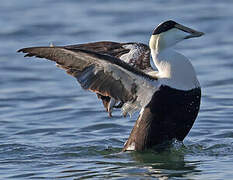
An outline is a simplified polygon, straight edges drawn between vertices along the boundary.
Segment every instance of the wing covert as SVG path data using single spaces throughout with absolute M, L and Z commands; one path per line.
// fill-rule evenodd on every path
M 133 109 L 140 109 L 144 105 L 144 101 L 143 92 L 145 89 L 150 91 L 149 96 L 154 88 L 153 83 L 156 82 L 156 78 L 152 77 L 120 60 L 116 58 L 107 55 L 103 55 L 98 53 L 87 50 L 79 49 L 72 50 L 62 47 L 34 47 L 21 49 L 18 51 L 20 52 L 28 53 L 24 56 L 34 56 L 51 60 L 56 62 L 58 66 L 66 70 L 68 74 L 69 74 L 75 77 L 84 89 L 88 89 L 92 91 L 100 94 L 104 96 L 108 96 L 125 103 L 123 109 L 127 112 Z
M 64 47 L 71 50 L 80 49 L 88 50 L 96 52 L 101 54 L 105 54 L 118 58 L 132 66 L 145 72 L 153 70 L 150 64 L 150 50 L 148 46 L 142 43 L 131 42 L 127 43 L 122 43 L 107 41 L 101 41 L 97 42 L 94 42 L 90 43 L 73 45 L 65 46 Z

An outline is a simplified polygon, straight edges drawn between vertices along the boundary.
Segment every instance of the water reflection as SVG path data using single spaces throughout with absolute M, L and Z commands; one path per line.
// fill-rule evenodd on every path
M 154 177 L 158 178 L 162 180 L 167 179 L 170 177 L 175 177 L 179 178 L 191 176 L 195 175 L 201 172 L 202 171 L 197 168 L 201 162 L 199 161 L 189 161 L 185 159 L 186 152 L 186 148 L 183 146 L 178 149 L 173 147 L 165 150 L 166 151 L 161 152 L 149 151 L 142 153 L 131 153 L 132 158 L 140 164 L 143 164 L 148 170 L 148 175 Z

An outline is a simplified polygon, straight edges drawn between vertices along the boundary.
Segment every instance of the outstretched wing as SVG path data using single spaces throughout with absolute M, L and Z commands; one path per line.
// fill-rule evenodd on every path
M 67 73 L 75 77 L 84 89 L 88 89 L 92 91 L 100 94 L 104 96 L 108 96 L 113 98 L 118 101 L 124 102 L 123 110 L 127 113 L 136 109 L 139 109 L 147 104 L 152 95 L 156 88 L 154 84 L 157 82 L 157 79 L 133 67 L 122 61 L 117 58 L 107 55 L 100 54 L 92 51 L 82 49 L 65 47 L 32 47 L 28 48 L 20 49 L 19 52 L 28 53 L 24 56 L 35 56 L 41 58 L 45 58 L 56 62 L 59 66 L 67 71 Z
M 93 51 L 101 54 L 105 54 L 118 58 L 132 66 L 145 72 L 153 70 L 150 64 L 150 50 L 148 46 L 142 43 L 131 42 L 127 43 L 122 43 L 107 41 L 102 41 L 98 42 L 94 42 L 90 43 L 73 45 L 65 46 L 65 48 L 73 50 L 76 49 L 81 49 Z
M 148 46 L 142 43 L 131 42 L 127 43 L 122 43 L 107 41 L 101 41 L 99 42 L 94 42 L 90 43 L 73 45 L 66 46 L 64 47 L 71 50 L 80 49 L 89 50 L 102 54 L 106 54 L 117 58 L 125 62 L 131 66 L 141 70 L 142 71 L 146 73 L 152 72 L 153 70 L 150 64 L 150 50 Z M 116 105 L 117 101 L 107 96 L 104 96 L 97 93 L 97 97 L 102 100 L 104 106 L 109 114 L 110 118 L 112 116 L 112 112 L 114 107 L 116 108 L 122 106 Z M 124 104 L 121 101 L 120 105 Z

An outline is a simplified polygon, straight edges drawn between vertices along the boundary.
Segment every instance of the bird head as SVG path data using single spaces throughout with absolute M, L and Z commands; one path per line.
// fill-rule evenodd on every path
M 204 33 L 195 30 L 180 24 L 175 22 L 176 21 L 169 20 L 160 24 L 154 29 L 150 39 L 150 43 L 149 44 L 151 49 L 159 50 L 164 49 L 168 47 L 170 47 L 181 41 L 185 39 L 193 38 L 202 36 Z

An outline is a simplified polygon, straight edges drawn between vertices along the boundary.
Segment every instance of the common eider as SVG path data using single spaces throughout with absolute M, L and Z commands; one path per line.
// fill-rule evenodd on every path
M 110 116 L 113 108 L 117 106 L 116 103 L 119 102 L 124 115 L 140 110 L 139 116 L 133 128 L 129 137 L 124 146 L 123 151 L 131 150 L 138 151 L 142 151 L 162 143 L 175 139 L 182 141 L 186 136 L 190 130 L 199 112 L 201 96 L 201 88 L 194 69 L 189 60 L 183 55 L 171 49 L 174 45 L 182 40 L 201 36 L 205 34 L 184 26 L 173 21 L 169 20 L 160 24 L 154 29 L 150 39 L 149 46 L 141 43 L 119 43 L 106 41 L 75 45 L 65 46 L 31 47 L 18 50 L 18 52 L 28 53 L 24 56 L 35 56 L 41 58 L 45 58 L 56 62 L 58 66 L 77 79 L 83 88 L 97 93 L 102 100 Z M 155 71 L 150 64 L 150 53 L 156 67 L 158 71 Z

